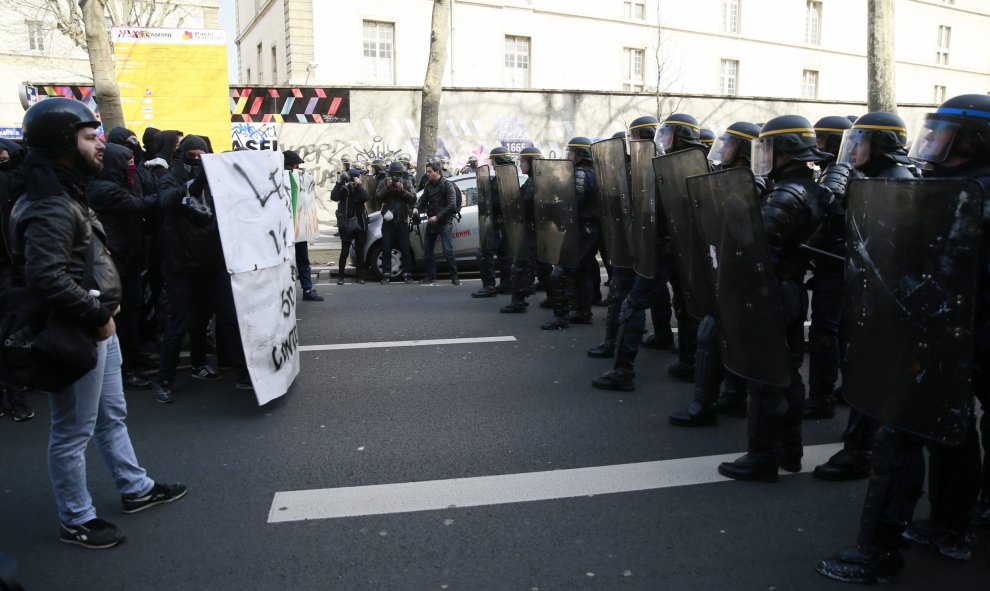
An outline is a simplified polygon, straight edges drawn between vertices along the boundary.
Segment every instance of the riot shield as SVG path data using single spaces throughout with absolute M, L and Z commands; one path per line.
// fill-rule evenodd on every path
M 380 210 L 380 204 L 376 198 L 376 194 L 379 181 L 377 176 L 371 175 L 362 178 L 363 185 L 367 191 L 369 198 L 365 205 L 366 211 L 370 214 Z
M 886 423 L 940 443 L 957 444 L 964 438 L 973 396 L 974 326 L 982 235 L 981 218 L 984 197 L 979 183 L 969 179 L 920 180 L 856 179 L 848 187 L 846 282 L 843 325 L 848 338 L 847 363 L 843 373 L 843 392 L 849 404 Z
M 676 261 L 688 314 L 699 320 L 715 313 L 715 299 L 711 278 L 704 255 L 706 250 L 695 222 L 686 183 L 688 177 L 707 173 L 709 169 L 703 150 L 690 149 L 655 158 L 652 162 L 657 186 L 657 195 L 661 202 L 665 220 L 675 249 Z
M 604 243 L 612 265 L 624 268 L 633 268 L 635 258 L 633 244 L 633 223 L 631 201 L 630 180 L 627 172 L 625 142 L 625 138 L 613 138 L 592 143 L 593 162 L 597 178 Z
M 479 246 L 482 251 L 494 248 L 495 241 L 497 236 L 492 209 L 492 194 L 490 169 L 488 165 L 476 167 L 477 197 L 479 236 Z
M 519 174 L 515 164 L 495 165 L 495 172 L 499 188 L 509 252 L 513 258 L 522 258 L 524 241 L 527 229 L 525 210 L 523 206 L 519 182 Z
M 657 240 L 658 236 L 655 180 L 652 160 L 656 154 L 656 146 L 652 141 L 646 140 L 630 141 L 631 173 L 631 189 L 633 208 L 633 219 L 634 269 L 636 273 L 645 278 L 654 278 L 658 253 Z
M 534 159 L 531 164 L 536 218 L 537 242 L 537 257 L 539 261 L 568 268 L 576 267 L 579 259 L 579 250 L 578 246 L 579 234 L 573 163 L 567 160 Z
M 736 168 L 692 177 L 686 181 L 696 221 L 701 232 L 708 271 L 714 286 L 716 298 L 716 315 L 722 335 L 723 362 L 727 370 L 745 379 L 777 387 L 787 387 L 790 383 L 789 357 L 784 321 L 778 291 L 778 285 L 762 221 L 762 217 L 752 173 L 748 168 Z

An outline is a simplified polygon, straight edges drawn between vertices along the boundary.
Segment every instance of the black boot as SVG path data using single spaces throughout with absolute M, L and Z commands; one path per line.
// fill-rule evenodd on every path
M 748 433 L 747 453 L 734 461 L 720 464 L 717 469 L 722 475 L 736 480 L 774 482 L 778 482 L 778 455 L 776 450 L 778 419 L 783 396 L 780 390 L 767 387 L 755 387 L 750 390 L 747 435 Z
M 676 379 L 687 382 L 693 382 L 695 370 L 694 366 L 688 364 L 683 361 L 678 361 L 668 367 L 667 371 L 668 375 Z
M 484 286 L 480 289 L 470 294 L 472 298 L 480 298 L 495 297 L 497 294 L 496 289 L 494 285 Z
M 587 356 L 593 358 L 610 358 L 614 356 L 616 343 L 614 339 L 611 340 L 607 339 L 595 347 L 587 350 Z
M 592 386 L 598 389 L 620 391 L 635 391 L 635 372 L 628 368 L 618 367 L 606 372 L 599 377 L 592 380 Z
M 553 319 L 546 322 L 541 325 L 541 329 L 546 330 L 558 330 L 565 329 L 569 328 L 569 324 L 568 320 L 566 316 L 555 316 Z
M 143 378 L 133 371 L 124 371 L 122 379 L 123 385 L 125 389 L 129 389 L 146 390 L 151 389 L 151 382 Z
M 501 313 L 526 313 L 527 304 L 523 301 L 514 301 L 499 309 Z
M 805 420 L 828 419 L 835 417 L 835 400 L 832 387 L 823 388 L 812 386 L 809 391 L 809 396 L 804 402 L 802 415 Z
M 718 466 L 718 472 L 722 475 L 736 480 L 768 482 L 775 483 L 779 479 L 777 462 L 772 454 L 754 454 L 748 453 L 731 462 L 724 462 Z
M 713 405 L 704 405 L 696 401 L 690 404 L 688 408 L 670 415 L 669 420 L 671 424 L 678 426 L 692 427 L 705 426 L 713 426 L 717 424 L 717 411 Z
M 871 462 L 869 452 L 854 452 L 844 448 L 836 453 L 825 463 L 816 467 L 813 472 L 813 477 L 821 480 L 832 481 L 845 481 L 868 478 L 870 474 Z
M 903 559 L 898 551 L 894 549 L 864 546 L 857 546 L 838 552 L 834 557 L 820 561 L 816 568 L 817 572 L 832 579 L 847 582 L 866 584 L 891 584 L 897 582 L 899 572 L 903 567 Z

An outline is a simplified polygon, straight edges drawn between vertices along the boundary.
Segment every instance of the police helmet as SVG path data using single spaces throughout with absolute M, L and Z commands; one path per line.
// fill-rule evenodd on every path
M 572 152 L 578 156 L 578 157 L 590 160 L 593 158 L 591 150 L 591 141 L 589 138 L 582 136 L 575 136 L 567 143 L 566 152 Z
M 842 143 L 837 156 L 837 162 L 850 164 L 855 167 L 859 168 L 869 163 L 873 149 L 900 164 L 911 164 L 911 160 L 907 157 L 906 143 L 907 139 L 906 125 L 900 117 L 892 113 L 884 112 L 873 112 L 859 117 L 849 130 L 844 131 Z
M 699 132 L 699 141 L 709 147 L 712 146 L 715 139 L 715 133 L 711 130 L 706 128 L 702 128 Z
M 468 163 L 476 163 L 478 162 L 478 158 L 476 155 L 472 155 L 467 158 Z
M 624 131 L 616 131 L 611 137 L 611 139 L 625 139 L 627 135 L 628 134 Z
M 775 171 L 774 163 L 776 155 L 783 154 L 796 161 L 811 162 L 825 159 L 829 155 L 817 148 L 816 134 L 809 121 L 804 117 L 797 115 L 784 115 L 769 120 L 762 127 L 758 139 L 753 143 L 752 166 L 754 174 L 761 176 L 768 175 L 772 176 Z
M 87 106 L 77 100 L 61 97 L 54 97 L 39 101 L 27 110 L 22 121 L 23 136 L 26 144 L 33 150 L 46 155 L 55 155 L 71 153 L 77 150 L 77 132 L 84 128 L 98 128 L 100 124 L 95 115 Z
M 645 115 L 637 118 L 632 121 L 629 127 L 629 134 L 632 139 L 653 139 L 660 124 L 657 118 L 649 115 Z
M 984 159 L 990 158 L 990 96 L 974 94 L 956 96 L 946 101 L 934 112 L 926 115 L 924 125 L 912 147 L 909 155 L 913 159 L 933 163 L 944 162 L 951 155 Z
M 513 162 L 510 151 L 504 147 L 500 146 L 492 149 L 489 154 L 490 161 L 494 164 L 510 164 Z
M 371 163 L 372 173 L 377 174 L 385 171 L 387 165 L 384 159 L 380 158 L 375 158 Z
M 704 147 L 700 140 L 700 125 L 695 117 L 685 114 L 676 113 L 667 117 L 657 129 L 655 141 L 665 152 L 671 152 L 675 142 L 675 138 L 680 140 L 684 144 L 692 146 Z
M 401 176 L 405 172 L 406 168 L 404 164 L 400 161 L 395 161 L 389 164 L 388 171 L 389 176 Z
M 543 158 L 542 154 L 540 150 L 534 146 L 529 146 L 521 150 L 519 156 L 520 159 L 541 159 Z
M 727 127 L 725 131 L 714 140 L 707 159 L 717 166 L 721 165 L 726 166 L 730 165 L 738 160 L 744 160 L 747 164 L 751 161 L 752 141 L 759 137 L 760 129 L 758 125 L 747 122 L 736 122 Z
M 396 161 L 400 163 L 407 169 L 411 167 L 411 159 L 410 155 L 406 153 L 402 153 L 397 157 Z
M 815 124 L 813 129 L 817 139 L 817 147 L 822 150 L 833 156 L 837 155 L 838 153 L 844 131 L 852 127 L 852 123 L 847 117 L 839 116 L 827 116 L 818 120 Z

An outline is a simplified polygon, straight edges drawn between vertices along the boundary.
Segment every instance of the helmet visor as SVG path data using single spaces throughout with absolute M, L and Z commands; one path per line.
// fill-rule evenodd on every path
M 657 131 L 654 137 L 654 143 L 658 146 L 658 150 L 662 150 L 662 153 L 669 151 L 673 144 L 675 135 L 675 130 L 673 126 L 664 124 L 658 127 Z
M 708 160 L 716 166 L 733 162 L 736 158 L 741 138 L 729 133 L 723 133 L 715 139 L 708 154 Z
M 849 164 L 856 168 L 860 168 L 866 165 L 870 159 L 873 131 L 868 129 L 858 129 L 854 128 L 843 131 L 843 139 L 837 157 L 837 162 L 842 163 Z
M 761 176 L 766 176 L 772 171 L 774 162 L 774 151 L 773 149 L 774 141 L 773 137 L 766 137 L 757 139 L 752 141 L 752 148 L 751 165 L 754 175 Z
M 934 163 L 944 162 L 948 156 L 960 126 L 958 122 L 939 118 L 933 114 L 926 116 L 925 122 L 910 150 L 909 157 L 913 159 Z

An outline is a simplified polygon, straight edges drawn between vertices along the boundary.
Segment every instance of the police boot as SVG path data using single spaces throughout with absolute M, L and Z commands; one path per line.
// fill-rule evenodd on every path
M 642 342 L 642 346 L 653 349 L 671 349 L 674 345 L 673 333 L 668 326 L 665 332 L 657 332 L 644 338 Z
M 749 398 L 748 449 L 747 453 L 734 461 L 722 463 L 718 467 L 718 473 L 732 479 L 748 481 L 777 482 L 779 478 L 778 473 L 778 457 L 775 447 L 779 408 L 781 403 L 779 391 L 769 388 L 761 388 L 761 392 L 756 392 Z
M 676 426 L 694 427 L 703 426 L 713 426 L 717 424 L 717 411 L 713 403 L 706 405 L 693 400 L 688 408 L 670 415 L 669 419 L 670 423 Z
M 695 370 L 694 366 L 682 361 L 678 361 L 667 367 L 667 372 L 670 377 L 689 383 L 694 381 L 694 374 Z
M 494 297 L 498 294 L 494 285 L 485 285 L 480 289 L 470 294 L 472 298 L 481 298 Z
M 845 481 L 868 478 L 871 470 L 871 463 L 870 452 L 862 451 L 852 451 L 844 448 L 835 454 L 825 463 L 816 467 L 812 474 L 814 478 L 827 481 Z
M 718 339 L 717 325 L 714 316 L 705 316 L 697 327 L 697 349 L 695 359 L 695 379 L 694 400 L 686 410 L 677 412 L 669 417 L 671 423 L 678 426 L 708 426 L 715 425 L 717 421 L 717 412 L 714 404 L 718 394 L 718 388 L 724 374 L 722 367 Z
M 820 561 L 816 568 L 817 572 L 829 578 L 840 581 L 864 584 L 891 584 L 897 582 L 899 572 L 903 567 L 904 561 L 897 548 L 884 548 L 869 546 L 857 546 L 840 551 L 831 558 Z
M 808 398 L 804 402 L 802 414 L 804 419 L 812 420 L 817 419 L 829 419 L 834 417 L 835 411 L 835 399 L 833 395 L 833 388 L 830 386 L 824 387 L 812 385 L 810 389 Z
M 527 304 L 525 301 L 515 300 L 500 309 L 500 313 L 526 313 Z
M 569 328 L 569 322 L 567 316 L 555 316 L 553 319 L 546 322 L 541 325 L 541 329 L 546 330 L 558 330 L 565 329 Z
M 634 391 L 635 389 L 633 365 L 635 357 L 627 354 L 619 353 L 615 368 L 592 380 L 592 386 L 598 389 L 621 391 Z
M 618 317 L 620 312 L 621 304 L 617 299 L 613 297 L 610 302 L 606 317 L 606 334 L 603 342 L 587 351 L 588 357 L 595 358 L 613 358 L 617 339 L 618 329 Z M 610 290 L 610 295 L 612 294 L 612 290 Z

